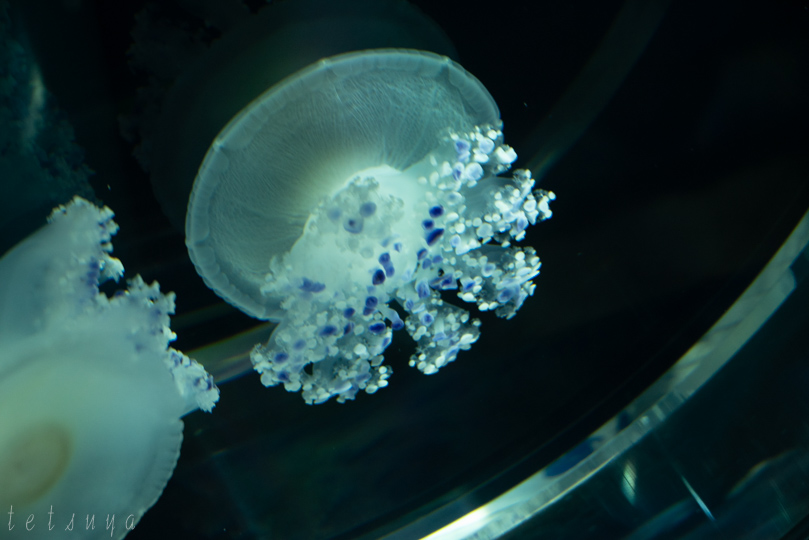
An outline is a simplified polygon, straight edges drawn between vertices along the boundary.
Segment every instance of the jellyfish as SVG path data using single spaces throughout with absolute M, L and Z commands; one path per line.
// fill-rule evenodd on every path
M 157 500 L 173 471 L 179 455 L 183 427 L 182 416 L 194 410 L 211 411 L 220 393 L 202 366 L 168 345 L 175 337 L 169 327 L 169 317 L 174 311 L 174 295 L 161 293 L 157 283 L 147 284 L 138 275 L 110 297 L 98 289 L 101 282 L 120 279 L 124 270 L 120 261 L 111 256 L 111 238 L 117 231 L 112 212 L 76 196 L 69 204 L 54 209 L 45 226 L 16 246 L 0 260 L 0 503 L 12 531 L 28 538 L 70 537 L 75 538 L 122 538 Z
M 340 55 L 319 61 L 270 88 L 237 114 L 214 139 L 201 165 L 190 196 L 186 220 L 186 241 L 192 261 L 207 285 L 227 301 L 253 317 L 278 322 L 268 342 L 253 349 L 251 359 L 265 386 L 283 385 L 311 404 L 354 399 L 359 389 L 371 393 L 387 385 L 392 369 L 383 363 L 383 354 L 397 333 L 407 333 L 417 344 L 409 364 L 427 375 L 435 373 L 478 340 L 480 322 L 458 304 L 469 303 L 508 319 L 513 317 L 534 289 L 541 262 L 533 248 L 516 246 L 530 226 L 551 216 L 552 191 L 536 190 L 529 170 L 516 170 L 512 176 L 502 176 L 516 159 L 515 151 L 503 142 L 502 124 L 493 98 L 478 80 L 449 58 L 420 50 L 378 49 Z

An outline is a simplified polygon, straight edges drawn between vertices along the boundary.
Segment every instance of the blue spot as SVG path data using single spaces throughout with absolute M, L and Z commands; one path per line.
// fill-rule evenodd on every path
M 421 280 L 417 285 L 416 289 L 418 295 L 421 299 L 429 297 L 430 293 L 429 288 L 427 283 Z
M 452 247 L 456 248 L 460 245 L 461 241 L 461 240 L 460 236 L 456 236 L 453 236 L 450 243 Z
M 417 252 L 417 256 L 418 260 L 422 260 L 427 254 L 427 250 L 423 248 Z
M 446 200 L 451 204 L 456 204 L 460 203 L 463 199 L 463 197 L 460 193 L 456 192 L 450 192 L 450 193 L 446 195 Z
M 313 281 L 305 277 L 304 276 L 302 285 L 299 287 L 302 291 L 316 293 L 323 291 L 325 288 L 325 284 L 318 282 Z
M 374 286 L 380 285 L 384 282 L 386 277 L 384 272 L 381 270 L 376 270 L 373 275 L 372 278 L 372 282 Z
M 360 216 L 360 218 L 348 218 L 344 221 L 343 226 L 346 231 L 353 234 L 359 234 L 363 229 L 363 220 Z
M 443 257 L 440 255 L 436 255 L 432 258 L 432 262 L 436 264 L 441 264 L 439 263 L 443 262 Z
M 457 140 L 455 143 L 455 148 L 457 153 L 462 154 L 468 152 L 470 148 L 470 143 L 465 140 Z
M 287 382 L 290 380 L 289 373 L 285 371 L 282 371 L 276 375 L 276 377 L 279 381 L 283 382 Z
M 395 273 L 395 269 L 393 265 L 389 264 L 384 267 L 384 269 L 387 277 L 393 277 Z
M 421 323 L 424 325 L 431 325 L 434 320 L 433 316 L 430 313 L 426 312 L 421 316 Z
M 386 330 L 386 326 L 385 324 L 381 322 L 377 322 L 372 324 L 368 327 L 369 331 L 377 335 L 382 333 Z
M 431 259 L 427 259 L 422 262 L 422 268 L 424 269 L 428 269 L 431 267 L 432 263 Z
M 476 282 L 472 279 L 467 277 L 461 278 L 462 290 L 465 292 L 471 291 L 474 287 Z
M 293 348 L 295 350 L 300 350 L 304 348 L 306 344 L 306 340 L 300 339 L 294 343 Z
M 432 288 L 445 290 L 448 289 L 453 289 L 457 288 L 456 282 L 452 275 L 442 275 L 432 279 L 429 283 Z
M 330 208 L 327 212 L 327 216 L 333 221 L 338 221 L 341 216 L 341 210 L 337 207 L 332 207 L 334 208 Z
M 393 249 L 397 252 L 401 252 L 403 246 L 402 243 L 398 242 L 396 242 L 395 244 L 394 242 Z
M 407 311 L 412 311 L 414 307 L 414 303 L 413 300 L 409 299 L 405 302 L 405 306 L 404 306 Z
M 434 228 L 435 222 L 431 219 L 427 219 L 422 222 L 422 225 L 423 229 L 428 231 Z
M 404 328 L 404 324 L 402 320 L 400 319 L 396 319 L 396 320 L 392 322 L 392 329 L 395 331 L 402 330 L 400 329 Z
M 175 367 L 181 365 L 182 363 L 182 357 L 173 350 L 171 350 L 171 358 Z
M 319 332 L 320 337 L 325 337 L 333 335 L 337 332 L 337 328 L 333 325 L 325 325 Z
M 364 202 L 360 207 L 360 215 L 363 217 L 368 217 L 374 214 L 377 208 L 375 203 L 371 202 Z
M 366 298 L 365 307 L 363 311 L 363 316 L 367 316 L 371 314 L 375 311 L 378 304 L 378 300 L 375 296 L 370 296 Z
M 391 339 L 389 337 L 385 337 L 387 338 L 384 338 L 381 344 L 382 349 L 386 348 L 391 343 Z
M 513 290 L 511 289 L 503 289 L 499 294 L 497 298 L 498 302 L 504 303 L 505 302 L 512 298 L 513 294 Z
M 453 167 L 453 171 L 452 175 L 455 180 L 461 179 L 460 178 L 464 170 L 464 168 L 462 164 L 458 163 Z
M 350 307 L 348 308 L 347 308 L 343 311 L 343 315 L 345 318 L 349 318 L 352 317 L 355 313 L 355 309 Z
M 444 229 L 438 228 L 440 229 L 434 229 L 427 234 L 426 239 L 428 245 L 431 246 L 435 244 L 440 238 L 444 234 Z
M 351 321 L 347 323 L 344 328 L 344 335 L 346 335 L 351 332 L 352 332 L 355 326 L 353 322 L 352 323 Z
M 286 361 L 289 357 L 289 355 L 285 352 L 280 352 L 275 354 L 273 360 L 277 363 L 281 363 Z
M 390 257 L 389 253 L 385 252 L 386 253 L 382 253 L 379 257 L 378 260 L 383 266 L 389 263 L 390 261 Z
M 440 217 L 444 213 L 444 209 L 441 205 L 437 205 L 432 207 L 429 209 L 429 215 L 434 218 Z

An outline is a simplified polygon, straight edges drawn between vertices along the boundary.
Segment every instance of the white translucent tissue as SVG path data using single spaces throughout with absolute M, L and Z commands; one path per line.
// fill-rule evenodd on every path
M 512 318 L 535 287 L 532 279 L 539 273 L 540 261 L 532 247 L 518 248 L 511 244 L 524 238 L 527 227 L 552 216 L 548 205 L 556 195 L 535 187 L 529 170 L 517 170 L 512 177 L 500 176 L 517 157 L 513 149 L 503 144 L 499 127 L 481 126 L 470 132 L 448 135 L 437 149 L 403 172 L 384 166 L 361 171 L 311 213 L 301 237 L 289 252 L 273 258 L 261 293 L 282 299 L 283 315 L 268 344 L 254 348 L 251 358 L 265 386 L 283 384 L 288 391 L 301 391 L 307 403 L 321 403 L 335 396 L 339 402 L 354 398 L 359 389 L 371 393 L 386 385 L 392 369 L 382 364 L 384 352 L 397 332 L 404 330 L 418 343 L 410 364 L 426 374 L 434 373 L 479 339 L 479 324 L 468 312 L 442 299 L 452 293 L 462 300 L 504 318 Z

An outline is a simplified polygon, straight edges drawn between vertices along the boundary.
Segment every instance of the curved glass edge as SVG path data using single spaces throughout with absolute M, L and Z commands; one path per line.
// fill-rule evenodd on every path
M 513 488 L 424 538 L 432 540 L 447 540 L 473 538 L 494 538 L 504 535 L 542 512 L 583 483 L 605 466 L 618 458 L 665 421 L 731 359 L 780 307 L 796 288 L 796 276 L 792 266 L 800 258 L 809 260 L 809 212 L 807 212 L 776 254 L 731 307 L 666 373 L 622 411 L 588 437 L 583 443 Z M 710 515 L 701 500 L 683 477 L 693 497 L 704 512 Z

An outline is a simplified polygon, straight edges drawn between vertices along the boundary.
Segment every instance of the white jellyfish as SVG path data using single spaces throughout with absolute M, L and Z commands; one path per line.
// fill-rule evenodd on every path
M 533 278 L 539 273 L 540 261 L 533 249 L 513 247 L 512 242 L 524 239 L 526 227 L 551 216 L 553 193 L 537 189 L 529 171 L 519 170 L 511 177 L 500 176 L 516 158 L 514 150 L 503 144 L 498 107 L 480 82 L 452 60 L 425 51 L 381 49 L 346 54 L 322 60 L 267 90 L 232 119 L 213 142 L 199 170 L 189 202 L 186 223 L 186 240 L 193 263 L 207 284 L 222 297 L 251 316 L 279 322 L 267 345 L 256 347 L 250 356 L 265 386 L 283 384 L 288 391 L 301 391 L 306 403 L 353 399 L 361 388 L 370 393 L 386 385 L 392 370 L 381 362 L 395 332 L 406 331 L 418 345 L 409 365 L 431 375 L 479 339 L 479 322 L 445 298 L 449 294 L 510 319 L 534 290 Z
M 127 290 L 118 290 L 111 298 L 99 290 L 99 282 L 122 277 L 123 265 L 111 255 L 111 236 L 117 231 L 112 212 L 78 198 L 54 210 L 47 225 L 10 250 L 0 261 L 0 505 L 8 514 L 11 533 L 28 538 L 122 538 L 158 498 L 176 465 L 182 438 L 182 416 L 197 408 L 210 412 L 219 395 L 213 380 L 198 363 L 168 346 L 175 337 L 169 328 L 169 316 L 174 310 L 174 295 L 161 293 L 156 283 L 148 285 L 138 276 L 129 281 Z

